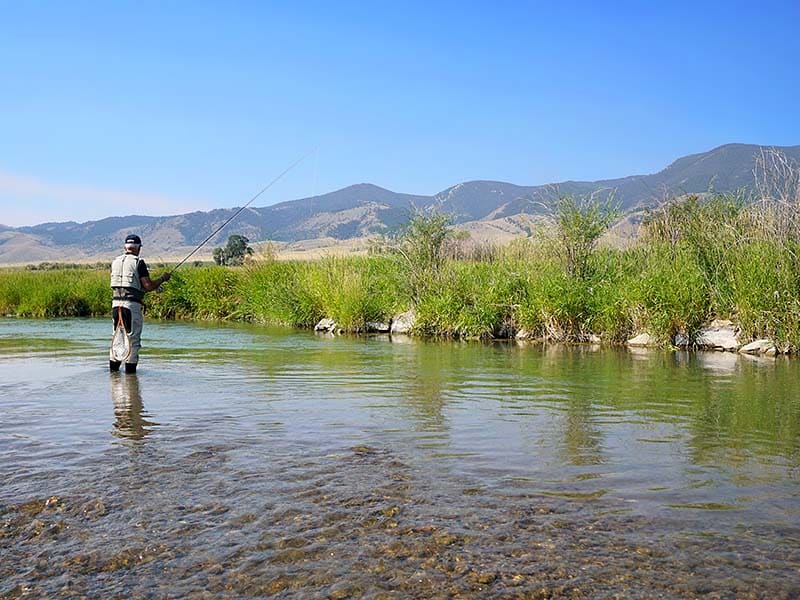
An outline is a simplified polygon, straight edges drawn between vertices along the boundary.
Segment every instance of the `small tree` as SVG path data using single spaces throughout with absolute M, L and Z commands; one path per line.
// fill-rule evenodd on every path
M 407 224 L 393 241 L 392 250 L 400 257 L 408 275 L 412 299 L 417 303 L 424 296 L 425 292 L 438 282 L 445 260 L 446 243 L 454 237 L 450 216 L 434 212 L 426 212 L 415 210 Z
M 592 198 L 575 199 L 571 196 L 563 196 L 556 205 L 555 214 L 560 251 L 564 259 L 568 275 L 582 279 L 587 279 L 591 276 L 590 259 L 600 237 L 618 217 L 619 213 L 610 196 L 605 202 L 597 202 Z
M 224 248 L 220 247 L 214 248 L 213 253 L 214 260 L 217 265 L 228 266 L 236 266 L 241 265 L 244 261 L 245 257 L 253 254 L 253 250 L 249 245 L 249 239 L 244 236 L 234 234 L 229 237 Z

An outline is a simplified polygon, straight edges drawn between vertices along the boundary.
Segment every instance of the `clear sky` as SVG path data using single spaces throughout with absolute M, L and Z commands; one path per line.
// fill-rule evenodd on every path
M 299 156 L 317 150 L 256 202 L 256 207 L 326 192 L 365 181 L 399 192 L 431 195 L 462 181 L 490 179 L 530 186 L 573 179 L 590 180 L 656 172 L 681 156 L 731 142 L 800 145 L 800 1 L 718 2 L 443 2 L 221 2 L 25 2 L 0 0 L 0 223 L 13 226 L 131 214 L 163 215 L 241 205 Z

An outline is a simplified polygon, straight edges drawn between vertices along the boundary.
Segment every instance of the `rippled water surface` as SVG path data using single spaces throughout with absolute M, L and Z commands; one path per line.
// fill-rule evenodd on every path
M 484 598 L 729 597 L 790 598 L 800 596 L 800 360 L 758 360 L 726 354 L 693 354 L 497 344 L 425 342 L 394 338 L 327 337 L 282 329 L 147 322 L 139 374 L 107 373 L 108 323 L 104 320 L 35 321 L 0 319 L 0 594 L 4 597 L 135 597 Z

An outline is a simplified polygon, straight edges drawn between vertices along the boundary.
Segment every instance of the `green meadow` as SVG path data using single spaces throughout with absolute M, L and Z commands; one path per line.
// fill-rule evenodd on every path
M 746 338 L 768 337 L 781 344 L 800 347 L 800 251 L 797 233 L 800 222 L 793 213 L 726 194 L 703 200 L 696 197 L 671 202 L 645 217 L 636 240 L 622 249 L 602 244 L 604 234 L 618 216 L 612 206 L 564 198 L 554 212 L 555 224 L 533 236 L 504 246 L 475 246 L 456 235 L 445 215 L 416 214 L 404 231 L 376 245 L 367 256 L 329 257 L 311 261 L 256 260 L 239 267 L 195 266 L 179 269 L 161 293 L 148 294 L 146 312 L 149 318 L 251 321 L 307 328 L 328 316 L 347 332 L 362 332 L 373 321 L 388 322 L 394 315 L 413 308 L 416 312 L 416 335 L 468 338 L 510 337 L 523 328 L 529 337 L 558 341 L 585 341 L 596 335 L 605 343 L 619 343 L 644 330 L 666 345 L 678 331 L 692 338 L 704 324 L 717 317 L 738 322 Z M 95 268 L 0 271 L 0 314 L 36 318 L 109 315 L 111 306 L 107 269 Z M 156 276 L 168 266 L 153 264 L 150 269 Z

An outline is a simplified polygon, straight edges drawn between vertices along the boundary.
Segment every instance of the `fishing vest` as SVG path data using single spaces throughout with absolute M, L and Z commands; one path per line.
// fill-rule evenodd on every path
M 139 257 L 132 254 L 123 254 L 114 259 L 111 268 L 111 282 L 110 284 L 112 288 L 127 288 L 133 291 L 135 297 L 142 299 L 145 292 L 140 280 L 138 270 Z

